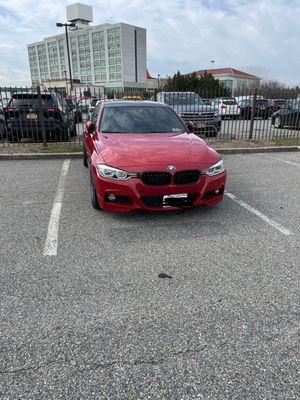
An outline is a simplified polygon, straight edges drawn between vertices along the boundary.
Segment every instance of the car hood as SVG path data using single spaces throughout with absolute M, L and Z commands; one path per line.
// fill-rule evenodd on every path
M 119 168 L 130 168 L 129 170 L 138 170 L 147 169 L 151 166 L 153 169 L 173 165 L 179 168 L 188 165 L 203 169 L 207 168 L 217 162 L 221 158 L 216 152 L 205 144 L 205 142 L 195 135 L 186 133 L 180 134 L 176 134 L 172 133 L 168 134 L 152 134 L 101 134 L 98 143 L 98 149 L 105 164 Z
M 196 104 L 191 104 L 173 105 L 172 108 L 179 114 L 181 114 L 183 112 L 200 112 L 198 113 L 207 112 L 218 112 L 218 109 L 217 109 L 210 105 L 202 105 L 195 103 Z

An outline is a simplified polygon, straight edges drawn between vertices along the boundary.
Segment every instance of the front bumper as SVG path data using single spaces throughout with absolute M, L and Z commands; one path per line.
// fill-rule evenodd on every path
M 211 176 L 201 175 L 198 183 L 189 184 L 158 186 L 145 185 L 139 178 L 132 178 L 126 181 L 119 181 L 109 180 L 99 176 L 93 167 L 93 173 L 94 183 L 99 203 L 102 209 L 111 211 L 122 212 L 129 212 L 135 210 L 164 211 L 175 210 L 202 205 L 212 206 L 220 202 L 223 198 L 226 180 L 226 171 L 218 175 L 210 177 Z M 164 195 L 183 194 L 189 194 L 189 201 L 188 205 L 183 204 L 174 206 L 163 206 L 159 205 L 159 200 L 155 207 L 151 207 L 146 199 L 150 198 L 157 199 Z M 118 201 L 113 201 L 109 200 L 109 195 L 114 195 Z M 215 190 L 219 190 L 218 194 L 213 193 Z

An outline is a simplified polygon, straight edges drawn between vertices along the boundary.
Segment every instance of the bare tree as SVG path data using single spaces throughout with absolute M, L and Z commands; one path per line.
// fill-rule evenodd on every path
M 263 79 L 268 79 L 268 78 L 270 75 L 270 71 L 268 67 L 261 65 L 249 65 L 247 66 L 242 66 L 239 68 L 243 71 L 255 76 L 259 77 Z

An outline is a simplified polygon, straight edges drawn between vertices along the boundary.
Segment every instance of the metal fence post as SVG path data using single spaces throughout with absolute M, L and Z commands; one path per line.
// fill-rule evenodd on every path
M 43 142 L 43 147 L 45 148 L 48 146 L 47 143 L 46 137 L 45 122 L 43 110 L 42 100 L 41 95 L 41 90 L 40 86 L 37 86 L 38 108 L 39 106 L 39 118 L 41 125 L 42 134 Z
M 255 88 L 254 93 L 252 105 L 251 110 L 251 118 L 250 123 L 249 136 L 249 140 L 252 140 L 253 136 L 254 124 L 255 111 L 255 107 L 257 96 L 257 88 Z

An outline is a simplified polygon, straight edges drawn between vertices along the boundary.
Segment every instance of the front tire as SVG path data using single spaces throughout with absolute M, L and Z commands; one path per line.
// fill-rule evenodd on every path
M 97 210 L 101 210 L 97 196 L 97 194 L 94 186 L 93 177 L 92 169 L 90 169 L 90 189 L 91 201 L 93 208 L 95 208 Z

